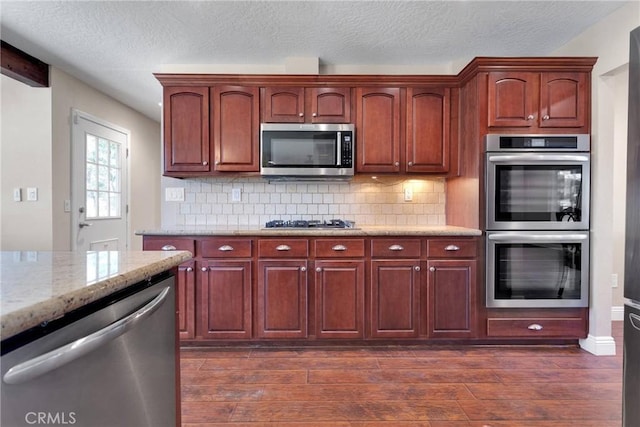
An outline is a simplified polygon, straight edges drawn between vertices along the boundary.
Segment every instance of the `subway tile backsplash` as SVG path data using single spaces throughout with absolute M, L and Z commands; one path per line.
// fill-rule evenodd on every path
M 164 226 L 236 226 L 262 226 L 269 220 L 315 219 L 322 220 L 337 218 L 355 221 L 357 225 L 445 225 L 445 178 L 421 179 L 404 179 L 397 177 L 380 177 L 376 179 L 359 176 L 349 183 L 319 182 L 284 182 L 270 183 L 259 177 L 235 178 L 197 178 L 180 180 L 180 186 L 185 187 L 185 202 L 162 202 L 166 206 L 174 204 L 163 217 Z M 232 201 L 232 189 L 240 189 L 240 201 Z M 405 188 L 411 188 L 412 201 L 404 201 Z

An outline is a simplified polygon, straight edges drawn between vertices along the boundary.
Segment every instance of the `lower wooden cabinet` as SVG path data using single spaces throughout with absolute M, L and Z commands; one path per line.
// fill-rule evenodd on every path
M 178 326 L 180 339 L 193 339 L 195 336 L 195 276 L 195 261 L 191 260 L 179 265 L 177 269 L 176 285 L 178 300 L 177 308 L 178 316 Z
M 428 261 L 429 274 L 427 287 L 429 304 L 428 319 L 428 336 L 432 338 L 475 338 L 477 328 L 476 313 L 476 260 L 432 260 Z
M 258 260 L 258 271 L 256 299 L 256 336 L 260 338 L 275 338 L 294 339 L 307 338 L 308 334 L 307 322 L 308 304 L 308 282 L 307 261 L 294 259 L 280 259 L 276 260 Z
M 420 306 L 420 285 L 422 281 L 422 273 L 419 259 L 410 259 L 408 260 L 372 260 L 371 267 L 370 318 L 370 336 L 374 338 L 417 338 L 419 334 Z
M 341 338 L 360 339 L 364 338 L 364 289 L 365 283 L 364 260 L 317 260 L 315 264 L 315 331 L 317 338 Z
M 251 339 L 252 326 L 251 293 L 252 286 L 251 260 L 208 260 L 201 263 L 197 300 L 197 336 L 207 339 Z
M 487 337 L 492 338 L 562 338 L 567 339 L 586 338 L 588 331 L 588 308 L 570 308 L 568 309 L 490 309 L 487 314 Z

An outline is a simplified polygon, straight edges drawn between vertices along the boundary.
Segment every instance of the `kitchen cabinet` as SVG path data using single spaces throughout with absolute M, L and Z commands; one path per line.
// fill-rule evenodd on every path
M 400 152 L 401 140 L 400 129 L 401 125 L 400 98 L 400 88 L 396 87 L 384 88 L 375 88 L 357 87 L 356 92 L 356 109 L 357 113 L 356 124 L 356 172 L 373 173 L 400 173 Z
M 195 336 L 195 285 L 196 281 L 195 266 L 195 261 L 192 260 L 179 265 L 176 276 L 176 286 L 178 298 L 177 308 L 178 314 L 178 327 L 180 339 L 193 339 Z
M 554 128 L 575 128 L 574 132 L 588 132 L 590 96 L 589 74 L 584 72 L 551 72 L 502 71 L 488 73 L 488 128 L 511 128 L 541 133 Z
M 418 239 L 371 239 L 371 266 L 369 331 L 372 338 L 417 338 L 420 330 L 420 289 L 423 282 L 423 276 L 420 259 L 422 242 Z
M 214 154 L 215 161 L 214 170 L 218 172 L 259 172 L 259 91 L 258 87 L 226 86 L 215 86 L 212 90 L 212 126 Z
M 308 239 L 295 238 L 289 239 L 258 239 L 258 274 L 256 286 L 256 336 L 262 338 L 308 338 L 308 266 L 309 244 Z
M 487 337 L 495 339 L 533 338 L 542 339 L 556 338 L 569 339 L 582 339 L 587 337 L 588 325 L 588 308 L 568 308 L 566 309 L 489 309 L 487 313 Z
M 270 123 L 351 123 L 351 87 L 293 87 L 267 87 L 263 88 L 262 116 L 263 122 Z
M 314 283 L 315 287 L 315 333 L 317 338 L 342 339 L 364 339 L 365 271 L 365 239 L 318 238 L 314 241 L 315 265 Z
M 428 270 L 427 290 L 429 305 L 429 310 L 427 322 L 428 334 L 429 338 L 474 338 L 477 333 L 476 305 L 477 283 L 476 258 L 477 254 L 477 241 L 469 239 L 429 239 L 427 244 Z
M 165 174 L 171 176 L 177 176 L 181 173 L 190 172 L 202 173 L 210 171 L 209 110 L 209 87 L 165 87 L 163 92 L 164 158 L 164 164 Z
M 206 339 L 249 339 L 251 335 L 252 314 L 251 307 L 251 293 L 252 283 L 251 260 L 206 260 L 201 263 L 197 300 L 197 336 Z
M 357 153 L 356 171 L 360 172 L 383 173 L 446 173 L 450 171 L 452 162 L 452 101 L 451 89 L 440 87 L 409 87 L 405 88 L 356 88 L 357 122 Z

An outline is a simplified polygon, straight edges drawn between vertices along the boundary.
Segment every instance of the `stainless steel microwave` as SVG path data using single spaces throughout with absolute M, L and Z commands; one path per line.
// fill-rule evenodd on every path
M 305 179 L 321 178 L 348 179 L 353 177 L 354 169 L 355 128 L 353 124 L 316 124 L 267 123 L 261 124 L 260 133 L 260 174 L 267 178 L 287 177 Z

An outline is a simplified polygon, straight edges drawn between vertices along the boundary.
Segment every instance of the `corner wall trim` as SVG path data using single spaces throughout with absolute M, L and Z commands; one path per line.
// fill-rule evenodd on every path
M 597 356 L 610 356 L 616 354 L 616 346 L 615 341 L 612 336 L 598 336 L 589 335 L 586 339 L 579 340 L 580 346 L 583 349 Z
M 613 306 L 612 309 L 611 316 L 611 320 L 614 321 L 623 321 L 624 319 L 624 306 Z

